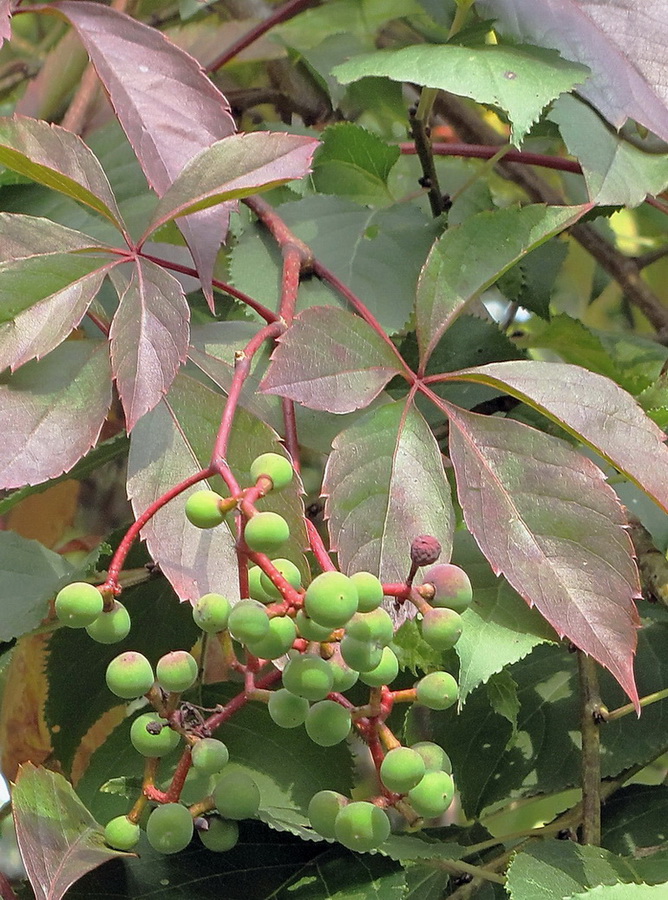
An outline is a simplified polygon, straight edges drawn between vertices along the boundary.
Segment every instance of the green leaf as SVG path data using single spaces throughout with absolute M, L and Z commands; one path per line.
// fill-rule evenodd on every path
M 662 900 L 666 889 L 666 885 L 628 884 L 613 884 L 611 885 L 600 885 L 588 890 L 571 895 L 570 900 Z
M 526 255 L 519 264 L 523 274 L 522 286 L 516 300 L 522 307 L 531 311 L 544 318 L 549 318 L 549 305 L 556 280 L 568 255 L 568 245 L 566 241 L 556 238 L 548 241 Z
M 491 676 L 487 684 L 487 693 L 491 707 L 496 713 L 502 716 L 511 724 L 512 732 L 509 741 L 509 746 L 515 741 L 517 733 L 517 722 L 520 706 L 517 694 L 517 684 L 509 673 L 504 670 Z
M 37 900 L 59 900 L 75 882 L 92 869 L 111 859 L 126 855 L 106 847 L 101 828 L 75 794 L 71 786 L 60 774 L 25 763 L 20 768 L 12 794 L 12 803 L 16 827 L 16 834 L 24 863 Z
M 668 819 L 668 784 L 631 784 L 618 791 L 607 800 L 602 810 L 602 843 L 609 851 L 622 855 L 647 856 L 647 850 L 666 844 L 668 837 L 665 826 Z
M 353 123 L 338 123 L 325 129 L 322 135 L 323 143 L 314 156 L 312 179 L 318 192 L 346 197 L 356 203 L 385 206 L 392 200 L 387 183 L 391 169 L 400 156 L 400 149 L 396 146 L 390 146 L 372 133 Z
M 314 307 L 299 314 L 284 334 L 279 337 L 269 369 L 261 384 L 261 390 L 287 397 L 313 409 L 339 413 L 348 413 L 368 405 L 375 399 L 392 377 L 402 372 L 401 360 L 392 345 L 359 316 L 335 307 Z
M 433 246 L 420 276 L 416 299 L 416 325 L 421 361 L 425 363 L 443 334 L 468 303 L 489 287 L 507 270 L 530 251 L 578 220 L 586 210 L 587 206 L 565 207 L 552 207 L 540 205 L 530 205 L 522 208 L 510 208 L 480 213 L 469 218 L 458 228 L 449 229 Z
M 422 534 L 431 534 L 442 544 L 442 558 L 449 560 L 454 522 L 450 486 L 445 474 L 439 448 L 425 420 L 413 406 L 400 401 L 386 404 L 374 410 L 336 437 L 326 470 L 322 492 L 327 496 L 325 511 L 328 516 L 332 547 L 337 550 L 342 570 L 351 573 L 364 570 L 377 574 L 384 582 L 403 581 L 410 566 L 409 549 L 413 539 Z
M 368 76 L 383 76 L 465 96 L 484 104 L 493 104 L 506 112 L 513 125 L 512 142 L 518 147 L 533 123 L 537 120 L 545 106 L 562 93 L 585 81 L 589 71 L 586 67 L 563 59 L 555 51 L 526 45 L 520 46 L 485 45 L 474 47 L 423 44 L 394 50 L 389 50 L 354 58 L 334 69 L 334 74 L 343 84 Z
M 421 636 L 417 622 L 413 619 L 405 620 L 396 632 L 392 643 L 392 647 L 399 661 L 400 669 L 409 669 L 415 676 L 419 671 L 428 672 L 438 670 L 442 664 L 442 653 L 432 648 Z
M 454 860 L 459 859 L 466 854 L 466 848 L 453 841 L 444 841 L 433 838 L 425 833 L 411 834 L 393 834 L 388 839 L 379 849 L 385 855 L 397 860 L 404 861 L 425 859 L 440 860 Z

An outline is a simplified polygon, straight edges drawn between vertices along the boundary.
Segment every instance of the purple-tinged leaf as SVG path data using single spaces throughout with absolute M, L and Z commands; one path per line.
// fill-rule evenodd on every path
M 124 409 L 128 431 L 132 430 L 139 418 L 153 408 L 168 391 L 181 363 L 185 361 L 189 339 L 189 309 L 181 285 L 172 275 L 148 260 L 138 259 L 130 265 L 117 268 L 112 277 L 120 299 L 120 305 L 113 318 L 110 332 L 112 368 Z
M 2 250 L 2 261 L 48 254 L 90 249 L 105 246 L 92 242 L 90 236 L 76 230 L 68 228 L 45 218 L 5 212 L 0 212 L 0 235 Z
M 36 900 L 60 900 L 72 885 L 90 871 L 110 859 L 128 855 L 107 847 L 104 841 L 104 831 L 81 802 L 69 782 L 61 775 L 28 762 L 21 765 L 12 794 L 12 806 L 19 848 Z
M 341 568 L 348 573 L 363 570 L 371 571 L 385 581 L 403 581 L 410 570 L 410 544 L 420 534 L 432 534 L 442 545 L 441 561 L 448 562 L 451 554 L 454 520 L 450 486 L 445 473 L 439 447 L 426 421 L 414 406 L 398 401 L 383 405 L 369 412 L 335 439 L 325 474 L 323 493 L 327 495 L 326 510 L 333 549 L 337 550 Z
M 14 374 L 0 377 L 0 420 L 2 424 L 3 457 L 0 466 L 0 488 L 9 488 L 40 483 L 69 470 L 97 441 L 111 402 L 111 372 L 106 341 L 74 340 L 64 342 L 42 360 L 29 362 Z
M 161 197 L 188 161 L 204 148 L 234 133 L 235 126 L 227 100 L 205 74 L 196 60 L 173 44 L 159 31 L 104 5 L 81 1 L 64 0 L 52 8 L 67 17 L 77 30 L 95 68 L 107 91 L 117 116 L 151 185 Z M 195 261 L 205 294 L 212 306 L 211 282 L 216 254 L 227 233 L 229 210 L 222 208 L 202 213 L 178 223 Z
M 103 169 L 94 154 L 78 136 L 56 125 L 22 116 L 0 118 L 0 164 L 52 189 L 56 190 L 91 208 L 114 224 L 119 230 L 124 231 L 125 227 L 112 190 Z
M 512 420 L 478 415 L 444 403 L 450 422 L 450 455 L 455 469 L 458 492 L 466 523 L 496 574 L 501 574 L 530 605 L 535 605 L 560 636 L 565 636 L 611 672 L 635 704 L 639 700 L 632 670 L 639 620 L 634 601 L 641 592 L 622 506 L 596 465 L 560 440 Z
M 668 40 L 668 7 L 664 0 L 644 0 L 638 3 L 621 0 L 545 0 L 537 4 L 534 0 L 478 0 L 477 6 L 482 14 L 497 18 L 500 29 L 516 38 L 556 49 L 565 57 L 588 66 L 593 74 L 578 91 L 618 129 L 627 118 L 634 119 L 668 141 L 668 60 L 665 50 Z
M 11 37 L 11 0 L 0 0 L 0 47 L 2 47 L 3 42 Z
M 280 337 L 268 372 L 261 385 L 262 390 L 292 399 L 310 408 L 337 413 L 347 413 L 368 405 L 391 379 L 402 371 L 398 357 L 390 346 L 360 317 L 336 307 L 312 307 L 298 315 L 289 329 Z
M 416 328 L 420 351 L 420 360 L 423 367 L 443 334 L 469 302 L 490 286 L 508 269 L 531 250 L 576 222 L 591 206 L 553 207 L 537 204 L 483 212 L 469 218 L 460 227 L 448 229 L 442 237 L 434 243 L 419 279 L 416 297 Z
M 172 185 L 161 198 L 152 221 L 145 234 L 149 234 L 172 219 L 207 208 L 225 201 L 244 197 L 302 177 L 310 170 L 310 161 L 319 143 L 315 138 L 279 133 L 257 132 L 227 137 L 201 152 L 187 164 Z
M 633 397 L 608 378 L 571 364 L 534 361 L 511 361 L 491 364 L 453 374 L 453 379 L 480 382 L 505 390 L 546 415 L 592 448 L 633 481 L 658 504 L 668 512 L 668 447 L 663 443 L 667 437 L 647 416 Z

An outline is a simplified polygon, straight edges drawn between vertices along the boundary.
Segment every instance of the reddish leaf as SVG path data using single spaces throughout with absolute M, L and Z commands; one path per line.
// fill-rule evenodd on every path
M 261 385 L 262 390 L 292 399 L 310 408 L 337 413 L 346 413 L 368 405 L 380 392 L 391 378 L 402 371 L 396 353 L 363 319 L 337 307 L 312 307 L 298 315 L 289 329 L 280 337 L 268 372 Z
M 169 41 L 159 31 L 102 4 L 65 0 L 54 7 L 69 19 L 77 30 L 95 68 L 108 93 L 117 116 L 151 185 L 161 197 L 188 161 L 204 148 L 234 133 L 235 127 L 227 100 L 206 76 L 197 61 Z M 215 257 L 227 231 L 228 211 L 219 209 L 202 213 L 179 224 L 195 260 L 205 293 L 211 304 L 211 281 Z
M 11 0 L 0 0 L 0 48 L 5 39 L 9 39 L 11 36 Z
M 92 245 L 91 237 L 81 232 L 71 229 L 45 218 L 4 212 L 0 212 L 0 235 L 4 259 L 9 260 L 43 254 L 62 253 L 70 251 L 90 249 Z
M 16 835 L 24 865 L 37 900 L 60 900 L 69 888 L 88 872 L 110 859 L 128 855 L 105 846 L 103 830 L 79 799 L 71 786 L 62 775 L 43 768 L 39 768 L 28 762 L 21 766 L 12 795 L 12 806 L 16 829 Z
M 633 397 L 608 378 L 571 364 L 534 361 L 512 361 L 495 363 L 453 374 L 453 379 L 481 382 L 507 391 L 542 412 L 595 450 L 633 481 L 668 512 L 668 447 L 663 443 L 667 437 L 646 415 Z
M 180 283 L 166 271 L 148 260 L 138 259 L 133 262 L 129 271 L 127 265 L 116 269 L 112 277 L 120 298 L 120 305 L 113 319 L 110 331 L 112 370 L 124 408 L 128 431 L 132 430 L 139 418 L 155 406 L 169 389 L 181 363 L 185 361 L 189 339 L 189 308 Z
M 632 670 L 639 619 L 633 599 L 639 597 L 638 576 L 621 504 L 595 464 L 559 440 L 513 420 L 477 415 L 444 403 L 450 422 L 450 455 L 455 468 L 459 496 L 466 523 L 496 573 L 501 573 L 530 605 L 535 605 L 555 630 L 608 668 L 635 704 L 639 700 Z
M 7 488 L 39 483 L 68 471 L 96 443 L 111 402 L 111 375 L 106 341 L 76 340 L 63 343 L 42 360 L 29 362 L 15 373 L 0 378 L 0 419 L 3 423 L 3 461 L 0 467 L 0 487 Z
M 319 142 L 313 138 L 279 133 L 258 132 L 228 137 L 205 149 L 186 165 L 182 172 L 163 196 L 146 231 L 146 236 L 171 219 L 229 200 L 246 196 L 304 176 L 309 170 L 311 158 Z
M 58 126 L 22 116 L 0 119 L 0 163 L 13 170 L 87 205 L 109 220 L 120 230 L 124 230 L 124 224 L 113 193 L 103 169 L 94 154 L 78 136 Z
M 564 57 L 588 65 L 592 72 L 591 77 L 579 91 L 616 127 L 620 127 L 628 117 L 641 123 L 664 139 L 668 141 L 668 61 L 665 51 L 668 40 L 668 8 L 664 0 L 644 0 L 640 3 L 630 3 L 626 0 L 544 0 L 477 0 L 482 14 L 497 17 L 502 30 L 522 40 L 558 49 Z

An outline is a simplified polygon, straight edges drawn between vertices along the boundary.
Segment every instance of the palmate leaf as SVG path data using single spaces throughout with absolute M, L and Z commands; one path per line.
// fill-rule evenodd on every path
M 403 370 L 401 360 L 391 344 L 387 342 L 362 318 L 336 307 L 312 307 L 298 315 L 289 329 L 280 337 L 268 372 L 261 384 L 261 390 L 287 397 L 313 409 L 345 414 L 368 405 L 380 392 L 392 377 Z
M 632 668 L 639 620 L 634 601 L 641 594 L 623 509 L 612 489 L 606 485 L 603 473 L 589 460 L 559 440 L 515 421 L 482 416 L 449 406 L 446 410 L 450 419 L 450 454 L 456 473 L 459 498 L 468 527 L 496 573 L 502 573 L 519 594 L 539 611 L 557 631 L 609 669 L 635 703 L 638 697 Z
M 63 0 L 59 5 L 43 10 L 65 16 L 76 29 L 109 96 L 119 121 L 125 132 L 151 185 L 161 197 L 185 165 L 202 149 L 235 132 L 235 126 L 227 100 L 206 76 L 196 60 L 170 42 L 159 31 L 101 4 Z M 196 263 L 205 295 L 212 305 L 211 282 L 214 260 L 228 227 L 228 210 L 222 208 L 198 214 L 179 223 Z
M 0 487 L 7 488 L 40 483 L 69 470 L 97 441 L 111 402 L 111 373 L 106 341 L 79 340 L 64 342 L 42 360 L 29 362 L 14 374 L 0 377 L 0 420 L 6 424 L 3 431 L 3 463 L 0 469 Z
M 121 302 L 113 318 L 110 331 L 112 369 L 123 405 L 128 431 L 131 431 L 141 416 L 153 408 L 168 391 L 181 363 L 185 361 L 189 338 L 189 309 L 181 284 L 165 270 L 148 260 L 138 259 L 132 263 L 115 269 L 112 277 Z
M 476 5 L 482 14 L 497 18 L 497 27 L 519 39 L 554 47 L 565 57 L 587 65 L 592 75 L 578 91 L 590 102 L 618 129 L 628 118 L 634 119 L 668 141 L 668 61 L 664 50 L 668 39 L 668 11 L 664 0 L 646 0 L 638 4 L 617 0 L 544 0 L 539 5 L 532 0 L 477 0 Z

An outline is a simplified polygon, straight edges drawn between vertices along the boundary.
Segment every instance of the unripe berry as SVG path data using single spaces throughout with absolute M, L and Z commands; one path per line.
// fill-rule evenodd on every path
M 268 711 L 271 718 L 280 728 L 294 728 L 303 724 L 309 709 L 309 700 L 294 694 L 284 688 L 271 692 L 268 703 Z
M 151 813 L 146 824 L 146 835 L 150 844 L 156 851 L 167 854 L 176 853 L 188 846 L 192 837 L 194 829 L 192 817 L 188 809 L 179 803 L 169 803 L 157 807 Z
M 454 783 L 451 775 L 443 771 L 428 771 L 417 785 L 408 792 L 408 800 L 417 814 L 428 818 L 432 818 L 442 815 L 448 808 L 452 802 L 454 795 Z
M 96 587 L 85 582 L 76 582 L 65 586 L 57 593 L 55 601 L 55 612 L 60 622 L 71 628 L 83 628 L 92 624 L 102 612 L 104 603 L 102 595 Z
M 198 673 L 198 664 L 194 657 L 186 651 L 177 649 L 161 657 L 156 666 L 156 673 L 158 682 L 165 691 L 178 693 L 189 689 L 195 683 Z
M 228 628 L 233 637 L 241 643 L 256 642 L 264 638 L 269 633 L 269 617 L 264 606 L 259 602 L 252 600 L 242 600 L 233 607 L 228 620 Z
M 311 655 L 295 655 L 289 661 L 282 672 L 282 679 L 284 687 L 293 694 L 314 701 L 322 700 L 331 692 L 334 678 L 331 668 L 327 662 L 320 657 Z
M 162 719 L 155 713 L 145 713 L 136 718 L 133 722 L 130 729 L 130 739 L 133 746 L 139 753 L 146 757 L 159 758 L 166 755 L 177 746 L 180 740 L 180 735 L 170 727 L 166 719 Z
M 133 651 L 126 651 L 111 660 L 107 667 L 106 674 L 106 684 L 115 695 L 124 699 L 133 699 L 145 694 L 154 684 L 154 674 L 148 659 L 140 653 Z
M 215 633 L 226 630 L 230 613 L 232 608 L 230 601 L 222 595 L 215 593 L 209 593 L 200 597 L 193 605 L 193 619 L 200 629 L 208 633 Z
M 250 598 L 265 604 L 269 604 L 274 602 L 274 598 L 267 593 L 262 586 L 261 577 L 263 574 L 260 566 L 251 566 L 248 571 L 249 591 Z
M 217 782 L 213 792 L 213 797 L 216 807 L 223 818 L 238 820 L 250 818 L 257 814 L 261 800 L 259 787 L 251 776 L 242 771 L 234 771 L 222 776 Z
M 216 774 L 222 770 L 229 760 L 229 752 L 227 746 L 221 741 L 210 737 L 199 739 L 191 749 L 191 756 L 193 766 L 200 771 L 207 774 Z
M 294 474 L 292 465 L 288 459 L 276 453 L 265 453 L 257 457 L 251 465 L 250 470 L 251 479 L 254 483 L 263 475 L 268 476 L 272 482 L 273 489 L 278 491 L 287 486 L 292 480 Z
M 398 659 L 390 647 L 383 647 L 381 659 L 377 666 L 370 670 L 360 674 L 360 680 L 369 686 L 374 687 L 378 687 L 391 684 L 398 675 L 399 667 Z
M 127 851 L 132 850 L 138 843 L 141 831 L 139 826 L 135 823 L 129 820 L 127 816 L 121 815 L 110 820 L 105 827 L 104 832 L 104 837 L 107 844 L 114 849 L 118 850 Z
M 417 566 L 421 567 L 426 565 L 430 565 L 436 561 L 441 553 L 441 545 L 437 539 L 430 535 L 421 535 L 414 539 L 411 545 L 410 553 L 412 562 Z
M 356 613 L 345 626 L 345 633 L 358 640 L 365 642 L 373 642 L 386 647 L 392 640 L 394 636 L 394 625 L 391 617 L 385 609 L 378 608 L 368 613 Z
M 104 644 L 116 643 L 124 639 L 129 633 L 131 626 L 130 616 L 125 606 L 116 600 L 111 610 L 102 612 L 86 629 L 89 636 L 97 642 Z
M 220 505 L 223 499 L 218 493 L 210 490 L 200 490 L 188 496 L 185 506 L 185 513 L 188 520 L 196 527 L 202 529 L 208 529 L 218 526 L 223 522 L 225 515 L 221 510 Z
M 180 794 L 180 802 L 187 806 L 200 802 L 211 794 L 213 789 L 218 772 L 213 775 L 202 771 L 192 766 L 188 772 Z M 169 789 L 169 782 L 163 786 L 164 791 Z
M 358 609 L 358 594 L 354 583 L 346 576 L 339 572 L 333 571 L 327 571 L 316 577 L 307 588 L 304 599 L 304 607 L 307 615 L 318 624 L 333 628 L 343 627 Z
M 275 567 L 293 588 L 298 589 L 301 585 L 301 574 L 298 568 L 291 560 L 282 558 L 271 560 Z M 282 596 L 279 590 L 264 572 L 261 572 L 259 580 L 263 591 L 272 599 L 280 599 Z
M 466 573 L 456 565 L 450 564 L 439 564 L 425 571 L 423 577 L 423 585 L 433 585 L 434 591 L 434 598 L 427 598 L 431 606 L 438 608 L 450 608 L 461 614 L 467 609 L 471 602 L 473 594 L 470 581 Z
M 416 686 L 417 701 L 428 708 L 435 710 L 446 710 L 455 703 L 458 697 L 458 686 L 456 681 L 450 673 L 439 671 L 430 674 L 421 679 Z
M 383 600 L 383 591 L 382 584 L 376 576 L 368 572 L 361 571 L 349 576 L 358 591 L 358 611 L 362 613 L 367 613 L 379 607 Z
M 423 638 L 432 648 L 439 650 L 448 650 L 455 646 L 462 634 L 463 622 L 461 616 L 453 610 L 448 608 L 437 608 L 429 610 L 420 621 L 420 631 Z
M 335 820 L 335 837 L 344 846 L 351 850 L 359 852 L 366 852 L 378 848 L 390 835 L 390 822 L 386 813 L 382 809 L 367 802 L 361 801 L 350 803 L 339 811 Z
M 342 741 L 348 736 L 351 726 L 351 716 L 350 711 L 333 700 L 323 700 L 313 704 L 307 714 L 305 722 L 306 731 L 313 742 L 324 747 L 334 746 Z
M 350 802 L 344 795 L 330 790 L 322 790 L 313 795 L 309 804 L 307 813 L 312 829 L 325 838 L 335 838 L 335 820 L 340 810 Z
M 261 512 L 256 514 L 246 523 L 244 535 L 247 546 L 253 551 L 270 555 L 279 549 L 288 539 L 290 535 L 289 526 L 283 517 L 273 512 Z
M 276 659 L 285 654 L 291 649 L 295 640 L 297 633 L 296 625 L 292 619 L 286 616 L 282 616 L 269 619 L 269 631 L 263 638 L 256 642 L 247 642 L 246 646 L 250 653 L 262 659 Z
M 340 650 L 337 650 L 334 654 L 328 661 L 334 677 L 332 691 L 343 693 L 351 688 L 359 679 L 359 672 L 352 669 L 346 664 L 340 654 Z
M 203 845 L 209 850 L 215 852 L 225 852 L 234 848 L 238 842 L 239 838 L 239 827 L 236 822 L 223 819 L 217 816 L 211 816 L 206 819 L 208 827 L 197 831 Z
M 328 626 L 319 625 L 307 616 L 303 610 L 299 610 L 295 619 L 296 624 L 300 635 L 308 641 L 314 641 L 321 642 L 326 640 L 332 632 L 332 628 Z
M 340 643 L 340 649 L 341 655 L 346 664 L 356 671 L 361 672 L 368 672 L 378 666 L 382 660 L 383 650 L 377 643 L 373 643 L 360 641 L 345 634 Z
M 421 780 L 425 773 L 425 764 L 420 754 L 406 747 L 398 747 L 389 751 L 383 760 L 379 774 L 384 785 L 391 791 L 402 794 L 407 792 L 416 786 Z
M 441 770 L 451 774 L 452 772 L 452 765 L 450 759 L 445 751 L 438 745 L 432 742 L 424 741 L 411 745 L 411 749 L 419 754 L 424 761 L 426 771 L 437 771 Z

